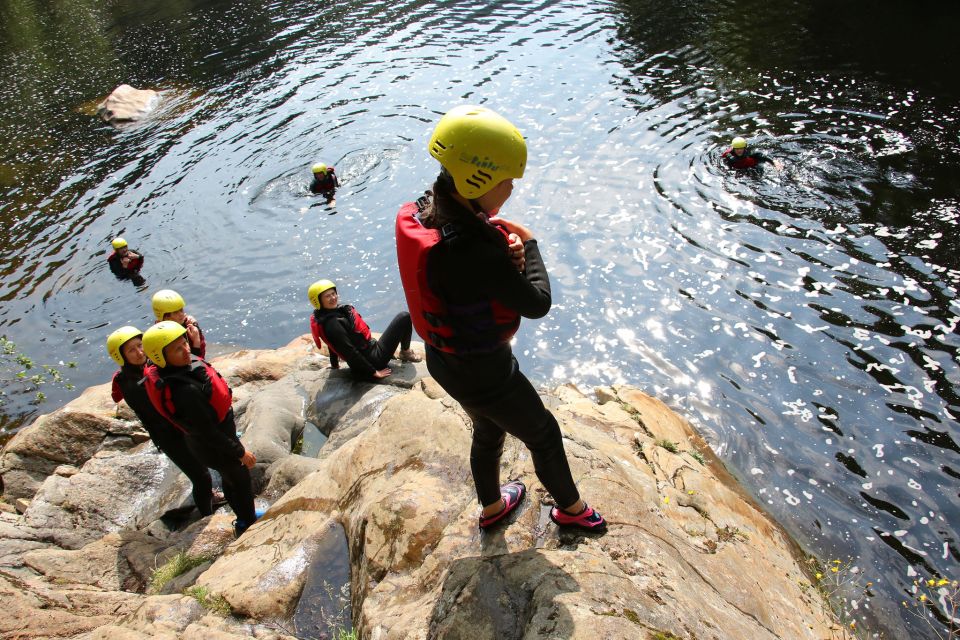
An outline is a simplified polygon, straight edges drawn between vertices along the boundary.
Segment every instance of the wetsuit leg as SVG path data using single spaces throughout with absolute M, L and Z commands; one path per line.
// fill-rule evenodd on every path
M 239 520 L 252 524 L 256 520 L 252 485 L 249 470 L 237 459 L 225 458 L 220 451 L 214 450 L 197 438 L 187 437 L 186 442 L 191 453 L 203 464 L 218 471 L 221 476 L 225 498 Z M 230 428 L 234 427 L 233 422 L 229 421 Z
M 225 461 L 216 469 L 220 472 L 223 483 L 224 496 L 234 512 L 238 520 L 251 524 L 256 520 L 253 492 L 249 470 L 238 460 L 234 462 Z
M 427 361 L 429 372 L 445 390 L 460 403 L 474 422 L 474 434 L 471 452 L 471 468 L 480 501 L 486 506 L 499 499 L 499 465 L 504 431 L 520 439 L 530 451 L 536 473 L 542 484 L 562 508 L 580 500 L 566 457 L 560 429 L 555 417 L 548 411 L 531 383 L 519 370 L 518 364 L 508 349 L 488 357 L 468 358 L 446 355 L 428 346 Z
M 398 345 L 404 350 L 409 349 L 412 335 L 412 322 L 408 312 L 402 312 L 396 315 L 371 351 L 370 358 L 376 368 L 381 369 L 386 366 L 396 351 Z
M 192 482 L 192 494 L 197 508 L 204 517 L 213 513 L 212 480 L 207 466 L 198 460 L 188 449 L 182 438 L 180 442 L 170 442 L 160 446 L 161 450 Z

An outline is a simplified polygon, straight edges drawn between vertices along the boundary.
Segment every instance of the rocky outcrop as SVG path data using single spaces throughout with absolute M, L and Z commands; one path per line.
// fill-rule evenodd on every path
M 337 592 L 337 584 L 315 584 L 350 566 L 345 608 L 363 638 L 691 638 L 829 638 L 831 615 L 804 573 L 791 540 L 741 490 L 691 426 L 658 401 L 628 387 L 598 390 L 596 401 L 567 386 L 546 397 L 563 428 L 568 457 L 584 498 L 608 517 L 611 530 L 601 538 L 558 530 L 547 518 L 551 499 L 537 480 L 527 450 L 514 439 L 507 439 L 501 476 L 522 479 L 530 489 L 527 499 L 503 527 L 480 535 L 476 525 L 477 507 L 469 470 L 470 425 L 463 411 L 428 377 L 422 364 L 398 366 L 390 384 L 356 383 L 344 371 L 332 371 L 306 338 L 274 352 L 242 352 L 215 362 L 232 383 L 245 445 L 256 453 L 269 481 L 264 497 L 273 501 L 265 516 L 237 541 L 231 540 L 228 512 L 184 525 L 168 524 L 165 510 L 183 508 L 186 486 L 171 483 L 147 445 L 106 448 L 100 419 L 78 439 L 87 445 L 56 473 L 28 478 L 39 487 L 24 515 L 0 513 L 0 585 L 0 590 L 17 591 L 18 604 L 43 608 L 50 624 L 61 615 L 67 628 L 88 638 L 207 637 L 288 637 L 332 614 L 321 596 Z M 164 589 L 193 595 L 144 595 L 152 569 L 179 553 L 199 560 Z M 316 434 L 323 446 L 308 456 L 291 453 Z M 0 628 L 25 635 L 33 628 L 8 620 L 2 611 Z M 110 621 L 93 604 L 100 597 L 117 611 Z M 37 421 L 66 420 L 61 411 Z M 87 502 L 76 497 L 88 487 L 92 492 Z
M 117 125 L 140 120 L 156 107 L 159 100 L 159 93 L 153 90 L 140 90 L 126 84 L 121 84 L 97 106 L 97 114 L 106 122 Z

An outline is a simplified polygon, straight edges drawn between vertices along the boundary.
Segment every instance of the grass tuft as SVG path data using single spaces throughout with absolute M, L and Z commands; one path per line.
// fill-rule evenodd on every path
M 175 555 L 167 562 L 153 571 L 148 589 L 148 593 L 155 594 L 159 593 L 165 585 L 173 579 L 210 560 L 208 556 L 203 555 L 193 556 L 181 551 Z

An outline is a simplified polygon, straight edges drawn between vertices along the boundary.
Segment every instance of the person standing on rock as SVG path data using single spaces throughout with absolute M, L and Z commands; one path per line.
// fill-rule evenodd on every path
M 311 317 L 311 332 L 318 350 L 324 342 L 328 347 L 331 368 L 338 369 L 341 358 L 347 362 L 353 375 L 361 379 L 382 380 L 393 372 L 387 365 L 399 346 L 400 350 L 397 356 L 401 361 L 418 362 L 421 358 L 410 348 L 412 325 L 409 313 L 403 312 L 397 314 L 382 334 L 379 340 L 372 338 L 369 327 L 353 306 L 340 304 L 336 284 L 329 280 L 319 280 L 308 287 L 308 297 L 315 310 Z
M 144 385 L 152 405 L 158 412 L 183 431 L 188 448 L 203 464 L 218 471 L 222 478 L 225 497 L 236 515 L 235 532 L 238 537 L 259 518 L 254 505 L 254 499 L 249 471 L 257 461 L 255 455 L 244 448 L 237 434 L 232 405 L 232 392 L 223 377 L 208 363 L 192 355 L 184 326 L 172 321 L 161 321 L 148 329 L 143 336 L 143 348 L 146 356 L 157 366 L 145 369 Z
M 207 466 L 200 462 L 189 450 L 182 431 L 159 413 L 153 406 L 144 387 L 140 383 L 144 376 L 144 367 L 154 367 L 147 360 L 142 347 L 142 332 L 132 326 L 124 326 L 111 333 L 106 340 L 108 355 L 122 367 L 112 377 L 112 399 L 117 403 L 124 399 L 140 420 L 156 447 L 170 459 L 192 481 L 194 502 L 202 516 L 212 515 L 215 501 L 219 498 L 213 491 L 212 479 Z
M 140 271 L 144 263 L 144 259 L 142 255 L 130 249 L 126 240 L 120 236 L 111 241 L 113 252 L 109 255 L 107 259 L 110 270 L 118 279 L 130 279 L 136 286 L 140 286 L 145 283 L 144 277 L 140 276 Z
M 185 300 L 175 291 L 166 289 L 156 292 L 152 298 L 152 306 L 157 322 L 168 320 L 176 322 L 186 329 L 186 338 L 189 344 L 191 353 L 201 359 L 205 358 L 206 352 L 206 345 L 204 335 L 196 319 L 184 312 Z
M 515 509 L 526 494 L 525 486 L 519 480 L 499 485 L 500 461 L 507 432 L 521 440 L 530 451 L 537 476 L 556 503 L 549 514 L 556 524 L 592 532 L 606 531 L 606 520 L 581 499 L 566 458 L 559 424 L 520 369 L 509 344 L 523 317 L 541 318 L 552 305 L 549 279 L 534 236 L 525 226 L 495 217 L 511 194 L 514 180 L 523 177 L 528 149 L 521 134 L 507 119 L 484 107 L 460 106 L 443 115 L 429 141 L 429 153 L 442 164 L 430 197 L 403 205 L 397 216 L 396 233 L 399 269 L 414 327 L 426 343 L 426 361 L 430 374 L 462 406 L 473 422 L 471 469 L 482 510 L 478 522 L 482 531 L 496 524 Z M 511 240 L 522 241 L 522 255 L 511 253 Z

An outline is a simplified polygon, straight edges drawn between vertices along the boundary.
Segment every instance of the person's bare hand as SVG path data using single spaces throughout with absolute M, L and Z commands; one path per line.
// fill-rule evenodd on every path
M 256 457 L 253 453 L 248 450 L 245 450 L 243 455 L 240 459 L 241 463 L 249 469 L 252 469 L 256 463 Z
M 516 234 L 520 239 L 522 243 L 534 239 L 533 232 L 523 225 L 498 216 L 497 220 L 500 224 L 501 222 L 510 234 Z
M 187 324 L 185 328 L 188 340 L 193 347 L 199 347 L 200 343 L 200 336 L 198 327 L 194 324 Z
M 525 253 L 523 243 L 518 235 L 514 233 L 510 233 L 508 236 L 508 254 L 518 270 L 522 272 L 525 267 Z
M 373 377 L 378 380 L 383 379 L 389 376 L 392 372 L 391 368 L 386 367 L 373 373 Z

